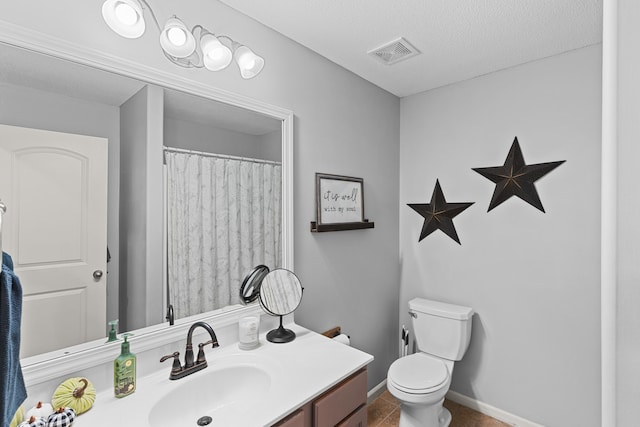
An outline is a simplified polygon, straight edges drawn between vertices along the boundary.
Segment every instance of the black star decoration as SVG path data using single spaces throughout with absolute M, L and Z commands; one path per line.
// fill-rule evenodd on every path
M 447 203 L 439 183 L 437 179 L 430 204 L 409 204 L 407 205 L 425 218 L 419 240 L 420 241 L 438 229 L 442 230 L 446 234 L 459 244 L 460 242 L 453 223 L 453 218 L 472 205 L 474 203 Z
M 472 169 L 496 184 L 496 185 L 487 213 L 513 196 L 516 196 L 540 210 L 540 211 L 545 212 L 534 183 L 566 161 L 560 161 L 526 165 L 523 156 L 517 137 L 516 136 L 503 166 L 480 168 L 474 168 Z

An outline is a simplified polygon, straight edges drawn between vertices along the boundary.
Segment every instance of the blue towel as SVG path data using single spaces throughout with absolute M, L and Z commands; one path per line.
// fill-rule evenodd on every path
M 9 269 L 13 271 L 14 267 L 12 259 L 10 255 L 4 252 L 2 252 L 2 264 L 8 266 Z
M 3 261 L 0 276 L 0 418 L 2 427 L 7 427 L 16 412 L 27 396 L 19 359 L 22 297 L 22 289 L 18 278 L 13 271 L 13 263 L 10 256 L 3 252 L 2 257 Z

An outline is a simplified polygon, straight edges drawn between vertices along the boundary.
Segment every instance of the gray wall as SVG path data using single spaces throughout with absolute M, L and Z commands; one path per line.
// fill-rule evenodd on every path
M 464 359 L 455 365 L 452 390 L 546 426 L 600 426 L 600 182 L 601 46 L 592 46 L 402 99 L 401 105 L 400 194 L 401 323 L 410 324 L 405 308 L 408 300 L 418 296 L 474 307 L 475 312 L 471 345 Z M 564 160 L 567 161 L 535 184 L 547 214 L 514 197 L 487 213 L 495 184 L 470 169 L 503 164 L 515 135 L 519 140 L 527 164 Z M 448 202 L 476 202 L 454 219 L 461 246 L 439 231 L 418 242 L 423 218 L 405 204 L 429 202 L 437 178 Z
M 0 19 L 44 33 L 50 38 L 55 38 L 121 58 L 291 110 L 295 113 L 294 136 L 294 209 L 295 269 L 305 288 L 305 297 L 295 319 L 302 325 L 321 332 L 335 325 L 341 325 L 352 338 L 353 345 L 374 355 L 375 359 L 370 368 L 369 382 L 372 387 L 386 378 L 387 368 L 396 355 L 398 311 L 398 169 L 399 99 L 307 49 L 220 3 L 207 0 L 192 0 L 185 2 L 162 0 L 153 1 L 153 6 L 161 22 L 175 13 L 189 25 L 204 24 L 216 33 L 226 34 L 248 45 L 266 59 L 265 69 L 253 80 L 242 80 L 233 63 L 229 69 L 215 73 L 204 70 L 183 69 L 168 62 L 159 48 L 157 32 L 149 22 L 145 35 L 138 40 L 128 40 L 113 34 L 100 17 L 100 3 L 62 0 L 55 5 L 35 0 L 26 0 L 14 4 Z M 314 172 L 341 174 L 365 178 L 365 214 L 376 224 L 375 229 L 317 234 L 309 233 L 309 222 L 315 220 Z
M 108 244 L 112 257 L 111 261 L 107 266 L 107 319 L 118 319 L 119 239 L 118 229 L 119 213 L 119 182 L 120 120 L 118 107 L 106 105 L 15 85 L 0 83 L 0 123 L 9 125 L 108 138 Z
M 120 109 L 121 131 L 121 184 L 120 199 L 121 203 L 120 220 L 121 265 L 120 272 L 120 330 L 131 330 L 163 322 L 163 273 L 162 269 L 163 227 L 163 185 L 162 178 L 163 89 L 151 85 L 145 87 L 123 104 Z
M 281 161 L 281 132 L 274 132 L 263 135 L 252 135 L 173 118 L 165 117 L 164 124 L 164 145 L 171 147 L 195 150 L 213 153 L 252 158 L 258 158 L 268 160 Z
M 259 140 L 259 158 L 277 161 L 281 161 L 282 157 L 282 134 L 281 130 L 274 131 L 264 134 L 258 136 Z

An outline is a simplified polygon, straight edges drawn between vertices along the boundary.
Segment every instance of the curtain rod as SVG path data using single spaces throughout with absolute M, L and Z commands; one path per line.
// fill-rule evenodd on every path
M 243 161 L 276 165 L 281 165 L 281 162 L 259 159 L 227 155 L 205 152 L 193 150 L 170 147 L 164 146 L 163 148 L 165 152 L 172 152 L 186 154 L 191 154 L 198 155 L 206 157 L 212 157 L 216 158 L 236 160 Z

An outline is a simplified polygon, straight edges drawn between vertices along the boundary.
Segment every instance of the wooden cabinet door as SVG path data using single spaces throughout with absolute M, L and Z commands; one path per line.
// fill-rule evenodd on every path
M 366 404 L 367 396 L 367 370 L 363 370 L 346 380 L 318 399 L 314 403 L 314 427 L 334 427 L 348 416 L 355 410 Z
M 304 410 L 300 409 L 289 416 L 283 420 L 273 425 L 273 427 L 305 427 L 305 423 Z
M 355 412 L 346 419 L 335 427 L 367 427 L 367 406 L 363 405 Z

